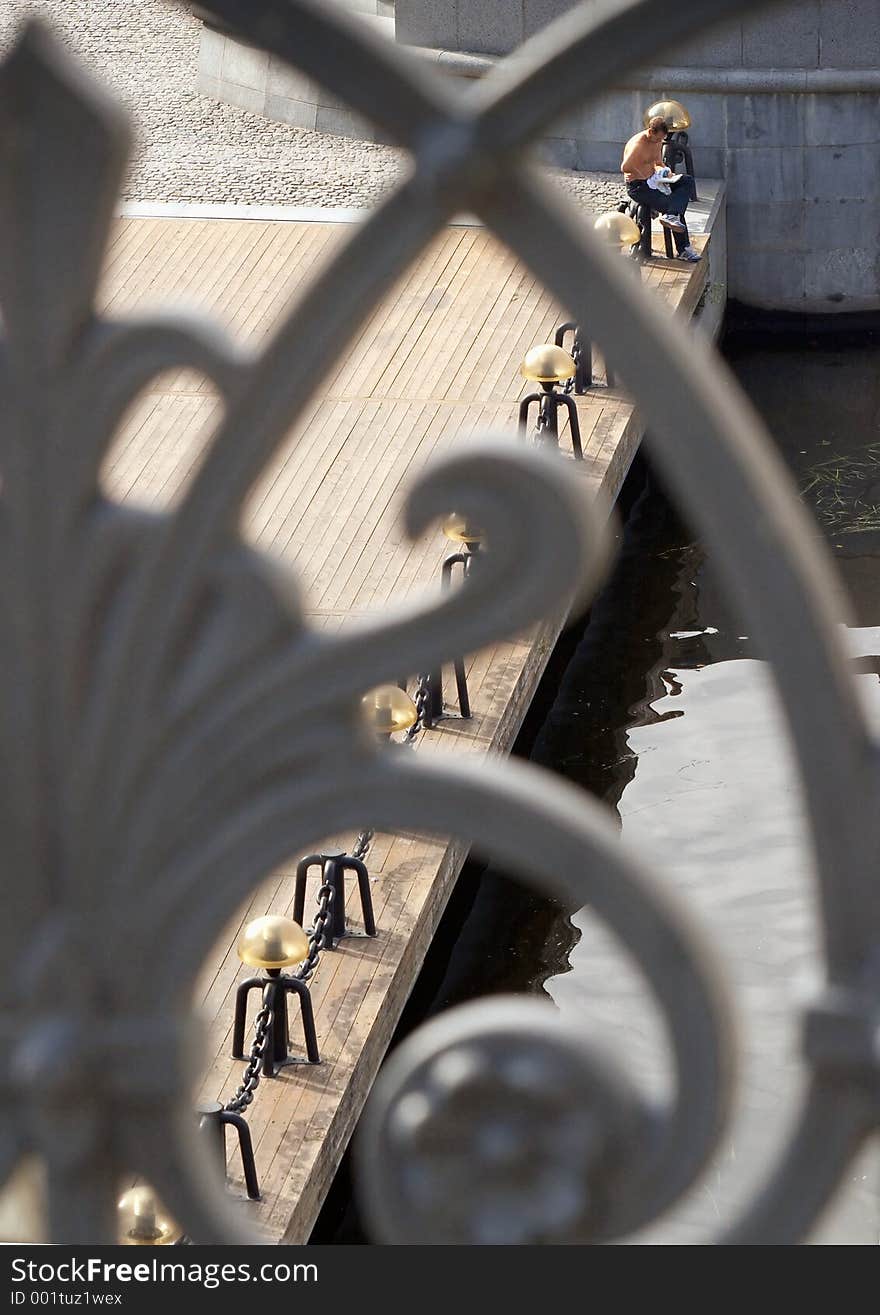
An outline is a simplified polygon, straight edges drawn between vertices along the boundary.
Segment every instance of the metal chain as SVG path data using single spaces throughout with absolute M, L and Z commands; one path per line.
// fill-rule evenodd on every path
M 250 1105 L 260 1081 L 263 1058 L 272 1021 L 273 1011 L 269 1006 L 263 1006 L 255 1017 L 255 1034 L 241 1084 L 234 1095 L 224 1107 L 227 1112 L 241 1113 Z M 325 943 L 325 934 L 335 892 L 330 884 L 322 884 L 318 893 L 318 907 L 312 927 L 308 932 L 309 954 L 292 975 L 301 981 L 309 981 L 317 966 Z
M 364 861 L 370 850 L 375 835 L 375 831 L 371 829 L 360 833 L 350 853 L 350 856 L 361 861 Z
M 235 1094 L 223 1107 L 227 1112 L 242 1113 L 253 1101 L 255 1091 L 260 1082 L 262 1064 L 273 1015 L 272 1009 L 264 1005 L 255 1017 L 256 1030 L 247 1065 L 244 1072 L 243 1079 Z
M 326 942 L 326 928 L 330 918 L 335 892 L 333 886 L 323 882 L 318 891 L 318 906 L 312 926 L 308 931 L 309 949 L 306 959 L 297 967 L 292 976 L 304 982 L 308 982 L 316 969 Z
M 428 708 L 431 696 L 430 679 L 429 675 L 419 675 L 413 697 L 417 713 L 416 721 L 407 730 L 404 736 L 404 743 L 411 745 L 423 730 L 428 713 Z
M 582 361 L 582 349 L 580 340 L 576 332 L 573 343 L 571 355 L 576 367 L 576 374 L 566 381 L 563 387 L 563 392 L 569 395 L 574 394 L 578 376 L 580 373 Z
M 241 1083 L 234 1096 L 225 1104 L 225 1111 L 240 1113 L 250 1105 L 260 1080 L 264 1052 L 272 1020 L 272 1009 L 264 1005 L 255 1017 L 255 1036 Z M 332 885 L 323 882 L 318 891 L 318 905 L 312 926 L 308 932 L 309 949 L 307 957 L 291 975 L 299 980 L 307 983 L 314 974 L 325 946 L 327 925 L 330 920 L 335 891 Z M 404 743 L 412 744 L 424 727 L 430 696 L 430 678 L 420 674 L 414 694 L 417 715 L 416 722 L 405 732 Z M 350 852 L 351 856 L 363 862 L 369 853 L 375 833 L 373 829 L 360 832 Z

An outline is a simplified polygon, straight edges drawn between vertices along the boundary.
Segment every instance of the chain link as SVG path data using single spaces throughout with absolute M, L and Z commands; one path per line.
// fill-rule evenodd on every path
M 321 953 L 325 949 L 327 940 L 327 925 L 330 920 L 335 892 L 333 886 L 323 882 L 318 891 L 318 906 L 312 926 L 308 931 L 309 949 L 307 957 L 296 969 L 292 976 L 304 982 L 309 981 L 318 965 Z
M 419 675 L 413 697 L 417 713 L 416 721 L 406 730 L 403 743 L 412 744 L 424 729 L 425 723 L 427 717 L 431 695 L 430 679 L 429 675 Z
M 251 1103 L 260 1080 L 262 1063 L 274 1012 L 265 1004 L 255 1016 L 255 1035 L 242 1081 L 234 1096 L 223 1106 L 227 1112 L 242 1113 Z M 325 945 L 326 927 L 330 917 L 335 892 L 332 886 L 323 882 L 318 893 L 318 906 L 312 927 L 308 933 L 309 951 L 307 956 L 292 975 L 302 981 L 307 982 L 314 973 Z
M 262 1064 L 272 1022 L 273 1012 L 271 1008 L 264 1005 L 255 1017 L 255 1034 L 248 1061 L 241 1083 L 235 1094 L 223 1107 L 227 1112 L 242 1113 L 253 1101 L 255 1091 L 260 1081 Z
M 272 1009 L 264 1005 L 255 1017 L 255 1035 L 242 1081 L 234 1096 L 223 1106 L 227 1112 L 241 1113 L 252 1103 L 260 1078 L 264 1054 L 272 1022 Z M 327 927 L 330 922 L 335 891 L 331 884 L 322 883 L 318 891 L 318 905 L 312 925 L 308 932 L 309 950 L 306 958 L 291 975 L 302 982 L 309 982 L 319 964 L 321 953 L 326 947 Z M 413 697 L 417 712 L 416 722 L 405 732 L 404 742 L 411 745 L 424 728 L 430 700 L 430 678 L 426 675 L 419 675 Z M 369 854 L 375 834 L 374 830 L 368 829 L 359 833 L 350 853 L 351 857 L 363 862 Z
M 350 853 L 352 857 L 361 861 L 365 860 L 371 848 L 375 834 L 374 830 L 370 829 L 360 833 Z

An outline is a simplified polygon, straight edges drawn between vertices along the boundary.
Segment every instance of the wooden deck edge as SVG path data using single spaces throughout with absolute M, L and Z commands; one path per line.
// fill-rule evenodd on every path
M 323 1139 L 321 1151 L 301 1191 L 296 1208 L 280 1240 L 281 1244 L 299 1245 L 307 1243 L 339 1165 L 354 1132 L 372 1086 L 459 877 L 471 851 L 471 846 L 453 839 L 443 853 L 430 893 L 410 934 L 391 981 L 382 1012 L 361 1051 L 348 1082 L 349 1098 L 340 1102 Z M 493 734 L 488 753 L 508 755 L 514 744 L 557 644 L 571 617 L 566 611 L 539 624 L 531 634 L 529 654 L 518 675 Z M 601 487 L 610 509 L 623 484 L 644 433 L 634 412 L 627 424 Z M 357 1089 L 364 1093 L 355 1103 L 350 1094 Z
M 309 625 L 335 630 L 350 613 L 374 614 L 424 584 L 434 587 L 446 545 L 427 536 L 410 547 L 399 532 L 396 509 L 406 480 L 470 433 L 515 427 L 517 399 L 529 390 L 519 365 L 530 344 L 548 340 L 565 313 L 527 271 L 483 229 L 443 230 L 377 308 L 342 370 L 332 376 L 269 466 L 247 515 L 252 541 L 309 581 Z M 253 1105 L 250 1122 L 264 1194 L 262 1203 L 244 1204 L 240 1166 L 230 1153 L 229 1186 L 269 1244 L 307 1243 L 470 850 L 462 841 L 379 835 L 373 853 L 378 942 L 351 942 L 327 959 L 313 986 L 324 1066 L 281 1075 Z M 289 298 L 307 285 L 312 267 L 339 242 L 339 225 L 293 223 L 215 224 L 195 218 L 122 220 L 104 277 L 105 307 L 117 316 L 185 293 L 244 341 L 272 329 Z M 205 381 L 177 370 L 151 389 L 128 418 L 103 475 L 112 494 L 144 505 L 166 507 L 190 476 L 215 419 L 216 401 Z M 567 619 L 560 613 L 469 658 L 473 721 L 445 721 L 416 751 L 509 755 Z M 576 398 L 585 454 L 584 466 L 573 464 L 566 421 L 561 430 L 563 461 L 610 508 L 642 439 L 644 424 L 623 390 L 605 387 L 599 360 L 597 386 Z M 240 1078 L 240 1066 L 228 1056 L 235 986 L 241 976 L 230 938 L 224 932 L 204 973 L 214 1055 L 203 1087 L 206 1097 L 231 1094 Z M 711 257 L 698 266 L 659 257 L 637 271 L 667 311 L 694 324 L 717 244 L 709 232 L 694 239 Z M 286 864 L 242 910 L 242 919 L 291 907 L 293 870 Z

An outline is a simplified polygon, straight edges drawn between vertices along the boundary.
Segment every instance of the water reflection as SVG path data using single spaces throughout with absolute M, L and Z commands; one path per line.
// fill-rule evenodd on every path
M 688 1201 L 639 1239 L 650 1243 L 707 1241 L 731 1223 L 782 1149 L 804 1076 L 798 1058 L 799 1009 L 820 982 L 815 904 L 800 789 L 768 670 L 749 635 L 727 604 L 710 553 L 690 535 L 650 477 L 629 515 L 612 578 L 592 608 L 589 623 L 545 682 L 538 703 L 545 711 L 529 756 L 594 793 L 611 807 L 626 838 L 646 854 L 656 875 L 679 892 L 712 945 L 734 996 L 741 1037 L 742 1061 L 735 1122 L 720 1155 Z M 496 991 L 544 992 L 584 1027 L 610 1042 L 645 1089 L 661 1097 L 670 1079 L 661 1023 L 637 973 L 608 936 L 583 912 L 571 917 L 489 868 L 438 980 L 428 1012 Z M 841 533 L 880 498 L 880 485 L 852 473 L 880 432 L 880 352 L 876 347 L 835 350 L 808 344 L 782 350 L 754 350 L 733 359 L 742 383 L 767 419 L 799 489 L 807 489 L 817 462 L 852 457 L 843 497 L 853 501 L 853 512 L 828 523 L 815 506 L 857 626 L 847 633 L 860 689 L 880 731 L 880 508 L 876 530 Z M 874 1150 L 863 1155 L 814 1241 L 875 1244 L 880 1234 L 880 1162 Z
M 743 1060 L 736 1122 L 722 1159 L 691 1202 L 655 1232 L 657 1240 L 696 1241 L 733 1216 L 737 1204 L 752 1193 L 780 1147 L 801 1087 L 802 1073 L 798 1058 L 798 1007 L 818 984 L 817 932 L 800 793 L 784 736 L 781 715 L 766 666 L 755 659 L 736 659 L 696 668 L 668 667 L 669 691 L 651 704 L 658 719 L 628 729 L 625 742 L 637 765 L 618 805 L 624 837 L 650 856 L 653 870 L 683 897 L 710 939 L 735 996 Z M 545 986 L 562 1011 L 572 1013 L 617 1045 L 625 1034 L 627 1060 L 648 1088 L 663 1089 L 667 1074 L 660 1034 L 636 973 L 629 969 L 589 917 L 579 913 L 573 920 L 582 936 L 570 956 L 570 972 L 551 978 Z M 873 1243 L 878 1237 L 877 1172 L 862 1164 L 852 1176 L 852 1189 L 825 1228 L 826 1239 Z M 876 676 L 860 676 L 880 718 L 880 692 Z
M 816 914 L 800 790 L 768 670 L 725 599 L 711 558 L 650 488 L 634 507 L 614 577 L 596 605 L 534 746 L 532 757 L 593 791 L 616 809 L 624 835 L 650 857 L 656 872 L 682 895 L 714 946 L 737 1003 L 743 1058 L 736 1120 L 724 1152 L 692 1199 L 643 1240 L 694 1241 L 710 1237 L 754 1191 L 783 1142 L 804 1079 L 797 1052 L 800 1005 L 820 981 Z M 837 351 L 802 346 L 795 350 L 751 351 L 734 362 L 742 382 L 768 420 L 799 488 L 804 489 L 838 563 L 840 581 L 861 627 L 849 633 L 853 652 L 865 655 L 858 681 L 880 723 L 880 588 L 880 533 L 871 528 L 875 500 L 870 453 L 880 426 L 880 353 L 874 348 Z M 587 915 L 571 918 L 577 939 L 556 972 L 536 971 L 521 986 L 546 991 L 558 1005 L 619 1047 L 624 1036 L 628 1061 L 646 1087 L 660 1095 L 670 1083 L 662 1030 L 638 974 Z M 878 1163 L 865 1157 L 816 1240 L 873 1243 L 878 1239 Z M 848 472 L 835 490 L 835 518 L 825 516 L 829 483 L 812 479 L 816 465 L 830 461 Z
M 690 1200 L 641 1240 L 694 1242 L 711 1236 L 753 1193 L 781 1148 L 802 1088 L 803 1074 L 798 1057 L 799 1007 L 820 982 L 815 902 L 800 789 L 768 669 L 723 600 L 711 560 L 698 545 L 653 543 L 643 586 L 660 608 L 667 601 L 668 620 L 657 629 L 655 613 L 639 611 L 622 654 L 606 627 L 602 648 L 606 670 L 610 651 L 628 666 L 639 643 L 651 660 L 639 668 L 645 695 L 624 707 L 577 750 L 577 705 L 590 706 L 589 688 L 604 675 L 592 667 L 590 625 L 536 745 L 536 757 L 584 783 L 600 767 L 600 793 L 616 807 L 624 836 L 649 856 L 656 872 L 682 895 L 710 939 L 734 993 L 741 1032 L 742 1071 L 736 1118 L 724 1152 Z M 736 363 L 743 383 L 769 422 L 807 502 L 815 497 L 817 518 L 839 563 L 841 582 L 862 625 L 847 633 L 852 653 L 864 655 L 857 681 L 880 727 L 880 629 L 880 538 L 870 451 L 880 423 L 879 356 L 874 348 L 859 352 L 810 351 L 753 353 Z M 571 919 L 580 936 L 561 972 L 546 979 L 544 987 L 559 1006 L 620 1047 L 623 1036 L 629 1064 L 646 1087 L 660 1094 L 670 1081 L 661 1031 L 639 977 L 588 915 Z M 868 1153 L 860 1162 L 815 1240 L 875 1244 L 880 1228 L 878 1156 Z M 811 478 L 818 462 L 829 462 L 848 476 L 829 492 L 829 481 Z M 645 538 L 637 532 L 630 551 L 646 567 Z M 603 751 L 596 763 L 596 745 L 614 743 L 614 758 Z

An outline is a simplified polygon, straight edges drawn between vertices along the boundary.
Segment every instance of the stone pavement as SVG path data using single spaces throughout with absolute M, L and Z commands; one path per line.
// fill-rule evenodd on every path
M 163 0 L 4 0 L 0 6 L 0 50 L 7 48 L 18 26 L 31 14 L 44 18 L 84 64 L 98 74 L 127 105 L 135 121 L 136 149 L 123 192 L 126 200 L 338 207 L 370 206 L 389 187 L 403 166 L 405 155 L 392 147 L 292 128 L 234 107 L 221 104 L 194 92 L 200 25 L 182 5 Z M 547 171 L 591 210 L 607 209 L 622 197 L 619 175 Z

